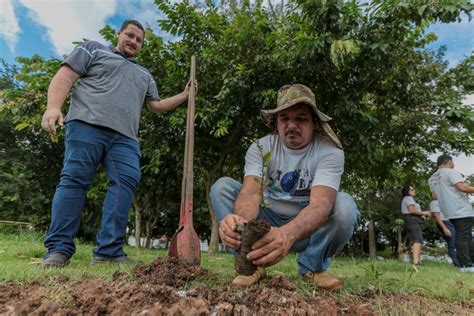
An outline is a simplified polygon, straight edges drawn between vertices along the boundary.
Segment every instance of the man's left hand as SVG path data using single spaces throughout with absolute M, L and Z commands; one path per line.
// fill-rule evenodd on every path
M 195 94 L 197 94 L 198 90 L 198 83 L 196 79 L 194 81 L 190 80 L 188 82 L 185 87 L 184 91 L 182 92 L 186 95 L 189 95 L 189 91 L 192 86 L 194 86 L 195 90 Z
M 247 259 L 252 261 L 253 264 L 264 267 L 270 266 L 275 264 L 282 260 L 288 253 L 292 245 L 288 233 L 281 227 L 272 227 L 270 231 L 255 243 L 252 247 L 252 251 L 247 254 Z

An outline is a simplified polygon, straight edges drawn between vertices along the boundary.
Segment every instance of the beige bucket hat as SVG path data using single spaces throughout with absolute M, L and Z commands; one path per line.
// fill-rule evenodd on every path
M 260 114 L 263 120 L 268 127 L 273 128 L 273 121 L 276 113 L 291 107 L 297 104 L 306 104 L 311 108 L 319 119 L 321 126 L 319 132 L 327 137 L 338 147 L 342 149 L 341 143 L 336 135 L 327 122 L 333 119 L 317 109 L 314 93 L 306 86 L 302 84 L 295 84 L 293 85 L 285 85 L 279 89 L 277 99 L 277 106 L 275 109 L 267 110 L 261 110 Z

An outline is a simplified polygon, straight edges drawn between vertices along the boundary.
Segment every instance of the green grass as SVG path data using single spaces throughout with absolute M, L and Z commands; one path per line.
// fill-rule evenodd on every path
M 434 262 L 425 262 L 415 271 L 410 264 L 401 262 L 395 260 L 371 261 L 364 259 L 337 258 L 333 262 L 328 272 L 343 279 L 346 284 L 338 295 L 364 295 L 371 290 L 375 295 L 386 294 L 419 294 L 424 297 L 457 303 L 474 299 L 468 290 L 474 287 L 474 273 L 461 273 L 456 269 L 444 263 Z M 74 282 L 89 278 L 100 278 L 111 281 L 113 272 L 119 271 L 131 274 L 133 267 L 129 266 L 109 265 L 89 265 L 93 245 L 77 242 L 77 251 L 67 267 L 55 269 L 44 269 L 37 265 L 45 251 L 42 242 L 42 237 L 28 232 L 14 234 L 16 235 L 0 233 L 0 282 L 11 281 L 19 283 L 27 283 L 38 279 L 54 282 L 54 275 L 66 275 Z M 202 253 L 202 266 L 210 271 L 209 277 L 201 281 L 210 286 L 223 288 L 229 285 L 234 276 L 233 257 L 229 254 L 212 254 Z M 308 298 L 314 295 L 314 286 L 302 280 L 297 273 L 296 254 L 289 254 L 285 259 L 276 265 L 267 269 L 268 274 L 272 276 L 282 273 L 292 282 L 296 284 L 300 292 Z M 126 251 L 130 257 L 147 264 L 162 256 L 166 256 L 167 252 L 162 250 L 138 249 L 126 246 Z M 192 287 L 193 283 L 186 286 Z

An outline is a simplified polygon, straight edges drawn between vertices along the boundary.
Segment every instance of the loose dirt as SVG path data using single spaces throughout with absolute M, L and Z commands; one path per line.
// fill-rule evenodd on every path
M 188 266 L 181 264 L 177 258 L 173 257 L 165 257 L 154 261 L 153 263 L 147 266 L 139 265 L 135 267 L 134 272 L 138 282 L 144 284 L 164 285 L 172 287 L 179 287 L 186 283 L 197 279 L 197 278 L 206 276 L 209 272 L 201 267 L 193 266 Z
M 377 295 L 371 290 L 362 296 L 337 294 L 316 290 L 308 298 L 298 293 L 296 286 L 287 280 L 284 276 L 277 275 L 262 284 L 243 289 L 230 287 L 217 289 L 209 287 L 198 281 L 210 273 L 202 268 L 181 265 L 175 258 L 163 257 L 147 266 L 136 266 L 133 277 L 116 271 L 111 282 L 98 279 L 90 279 L 76 283 L 70 281 L 68 277 L 60 275 L 54 277 L 53 282 L 45 282 L 41 280 L 25 285 L 6 283 L 0 284 L 0 315 L 315 315 L 319 314 L 330 315 L 363 315 L 386 314 L 393 310 L 404 311 L 408 314 L 420 312 L 424 314 L 438 314 L 442 313 L 468 315 L 474 311 L 474 302 L 467 302 L 463 304 L 446 303 L 413 295 Z M 188 290 L 190 281 L 196 281 L 197 287 Z

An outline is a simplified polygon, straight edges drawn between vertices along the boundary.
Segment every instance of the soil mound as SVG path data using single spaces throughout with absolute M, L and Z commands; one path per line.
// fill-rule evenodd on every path
M 188 282 L 195 280 L 199 277 L 202 277 L 208 274 L 208 271 L 200 267 L 194 266 L 188 266 L 181 263 L 177 258 L 171 257 L 163 257 L 156 260 L 151 264 L 146 266 L 141 265 L 137 265 L 134 270 L 134 273 L 139 283 L 143 283 L 159 285 L 165 285 L 174 287 L 178 287 Z
M 263 284 L 244 289 L 234 287 L 216 288 L 201 285 L 191 290 L 178 286 L 207 274 L 207 270 L 197 267 L 189 267 L 181 264 L 174 258 L 165 257 L 158 259 L 149 266 L 137 266 L 135 270 L 136 279 L 124 273 L 116 272 L 113 276 L 113 281 L 90 279 L 75 283 L 64 276 L 56 276 L 47 280 L 39 280 L 23 286 L 9 282 L 0 284 L 0 315 L 217 315 L 338 315 L 344 314 L 357 315 L 367 315 L 380 314 L 395 307 L 406 306 L 407 314 L 422 307 L 426 314 L 448 313 L 459 314 L 467 314 L 474 309 L 474 303 L 467 302 L 460 304 L 443 303 L 433 299 L 428 299 L 413 295 L 383 295 L 372 298 L 354 295 L 340 295 L 314 290 L 310 298 L 305 298 L 296 290 L 296 286 L 290 282 L 282 275 L 278 275 L 269 280 L 265 280 Z

